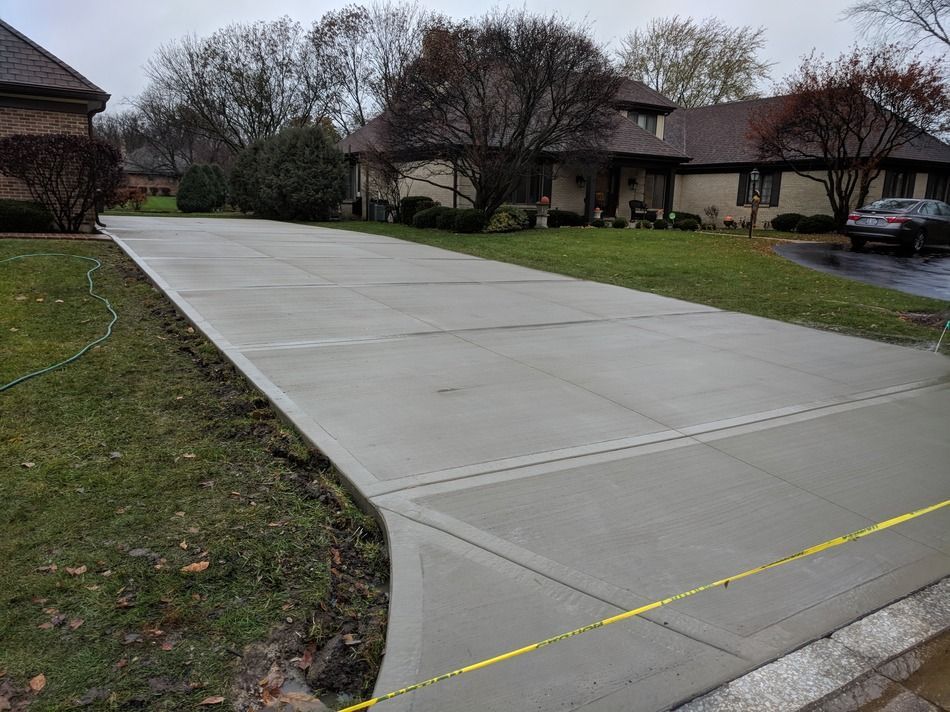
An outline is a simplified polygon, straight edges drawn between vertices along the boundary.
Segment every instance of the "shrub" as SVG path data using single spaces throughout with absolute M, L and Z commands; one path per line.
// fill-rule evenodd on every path
M 37 202 L 6 199 L 0 199 L 0 231 L 4 232 L 25 233 L 49 232 L 53 222 L 53 216 L 43 204 Z
M 805 234 L 813 234 L 834 232 L 836 226 L 834 218 L 831 215 L 817 214 L 816 215 L 806 216 L 801 219 L 797 227 L 797 232 Z
M 718 207 L 714 205 L 711 205 L 704 208 L 704 212 L 705 216 L 709 219 L 709 224 L 711 224 L 711 229 L 715 229 L 719 213 Z
M 222 168 L 216 164 L 209 164 L 204 166 L 207 179 L 214 192 L 215 200 L 215 209 L 219 209 L 224 207 L 228 198 L 228 191 L 226 178 Z
M 585 225 L 585 218 L 578 214 L 570 211 L 554 209 L 549 211 L 548 225 L 553 228 L 560 227 L 576 227 Z
M 437 205 L 432 207 L 416 212 L 413 218 L 413 225 L 418 228 L 430 229 L 437 227 L 438 216 L 447 210 L 452 212 L 452 208 Z
M 243 212 L 252 211 L 261 215 L 282 220 L 325 220 L 337 209 L 345 194 L 347 171 L 346 159 L 330 140 L 320 125 L 288 127 L 271 137 L 259 141 L 239 154 L 230 175 L 231 199 Z M 179 190 L 179 203 L 187 174 Z
M 678 223 L 683 220 L 694 220 L 698 226 L 702 221 L 699 215 L 691 213 L 683 212 L 676 211 L 676 216 L 674 222 L 674 227 Z
M 486 231 L 492 233 L 501 233 L 518 231 L 526 228 L 531 224 L 531 219 L 525 210 L 509 205 L 501 205 L 493 214 L 487 225 Z
M 171 189 L 168 187 L 160 187 L 160 192 L 161 196 L 167 197 L 171 195 Z
M 117 189 L 111 199 L 106 203 L 106 207 L 110 208 L 115 207 L 120 207 L 140 211 L 146 200 L 146 189 L 141 187 L 124 186 Z
M 683 231 L 695 231 L 699 229 L 699 222 L 692 218 L 687 218 L 685 219 L 677 219 L 673 226 L 676 228 Z
M 795 213 L 783 213 L 775 216 L 771 221 L 773 229 L 781 231 L 792 231 L 796 230 L 800 222 L 804 216 L 801 214 Z
M 663 230 L 668 229 L 669 225 L 668 221 L 662 218 L 658 218 L 653 224 L 654 229 Z
M 432 207 L 436 205 L 435 201 L 427 196 L 405 196 L 400 201 L 400 218 L 403 223 L 409 225 L 413 225 L 413 217 L 418 212 Z
M 436 228 L 447 231 L 454 231 L 456 218 L 460 211 L 457 208 L 443 207 L 439 209 L 436 215 Z
M 487 223 L 487 219 L 484 211 L 479 209 L 463 209 L 458 211 L 455 217 L 455 223 L 454 228 L 457 233 L 477 233 L 483 231 Z
M 80 135 L 48 134 L 44 135 L 12 135 L 0 139 L 0 173 L 20 180 L 25 183 L 34 201 L 42 204 L 49 211 L 57 231 L 78 232 L 98 202 L 109 203 L 122 180 L 121 154 L 115 147 L 104 141 Z
M 639 229 L 652 229 L 654 225 L 651 221 L 647 220 L 639 220 L 634 223 L 634 228 Z
M 629 223 L 627 219 L 623 217 L 618 216 L 613 219 L 612 223 L 612 227 L 620 229 L 627 227 Z
M 207 166 L 195 164 L 189 167 L 183 176 L 176 199 L 177 209 L 184 213 L 209 212 L 215 209 L 218 192 Z
M 603 219 L 598 218 L 593 220 L 592 219 L 591 225 L 596 228 L 603 228 L 607 225 Z

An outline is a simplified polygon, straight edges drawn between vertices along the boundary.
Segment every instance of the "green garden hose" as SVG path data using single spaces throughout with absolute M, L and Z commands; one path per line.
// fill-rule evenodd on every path
M 95 293 L 93 284 L 92 273 L 101 267 L 101 262 L 94 258 L 62 253 L 30 253 L 0 260 L 0 264 L 17 260 L 33 257 L 63 257 L 79 259 L 86 261 L 93 262 L 94 266 L 88 270 L 86 274 L 89 294 L 104 303 L 112 317 L 106 329 L 105 334 L 84 346 L 80 351 L 65 360 L 42 369 L 26 374 L 0 386 L 0 392 L 5 391 L 27 380 L 62 367 L 78 359 L 94 346 L 108 339 L 112 332 L 113 325 L 117 322 L 118 316 L 109 301 L 105 298 Z

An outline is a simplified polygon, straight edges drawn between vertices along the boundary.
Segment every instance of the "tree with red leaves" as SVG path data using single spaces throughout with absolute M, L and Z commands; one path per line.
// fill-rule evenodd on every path
M 939 62 L 915 58 L 907 62 L 901 61 L 904 54 L 896 45 L 863 49 L 857 48 L 831 62 L 813 55 L 804 59 L 797 73 L 786 79 L 784 100 L 767 104 L 751 118 L 749 135 L 763 160 L 780 160 L 800 176 L 823 184 L 837 225 L 843 226 L 851 208 L 865 204 L 871 183 L 882 173 L 882 163 L 899 148 L 945 128 L 950 110 L 950 95 L 941 77 Z
M 45 206 L 51 212 L 57 230 L 64 232 L 78 232 L 98 202 L 109 203 L 122 180 L 121 153 L 107 142 L 80 135 L 53 134 L 48 135 L 16 135 L 0 138 L 0 173 L 23 181 L 34 200 Z

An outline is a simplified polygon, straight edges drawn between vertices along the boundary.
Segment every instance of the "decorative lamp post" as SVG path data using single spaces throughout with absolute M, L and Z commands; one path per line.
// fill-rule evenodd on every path
M 753 168 L 749 176 L 751 187 L 751 191 L 752 195 L 748 237 L 751 239 L 753 236 L 753 228 L 756 223 L 758 210 L 761 200 L 760 193 L 758 189 L 758 182 L 761 174 L 757 168 Z
M 548 213 L 550 202 L 550 198 L 547 196 L 542 196 L 537 204 L 536 228 L 548 228 Z

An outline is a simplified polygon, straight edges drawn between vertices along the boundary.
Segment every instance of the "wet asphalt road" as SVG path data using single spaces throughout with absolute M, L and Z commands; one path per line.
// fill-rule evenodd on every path
M 861 252 L 853 252 L 849 246 L 823 243 L 789 243 L 776 246 L 775 251 L 782 256 L 804 266 L 843 277 L 916 295 L 950 301 L 950 248 L 928 248 L 919 255 L 911 257 L 899 256 L 897 248 L 886 246 L 872 246 Z

